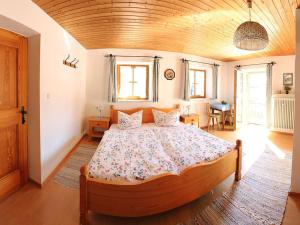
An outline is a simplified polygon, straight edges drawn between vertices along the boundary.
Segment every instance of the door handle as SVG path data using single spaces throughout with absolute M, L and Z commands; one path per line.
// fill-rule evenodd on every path
M 21 106 L 21 108 L 20 112 L 22 115 L 22 124 L 25 124 L 26 121 L 25 116 L 27 113 L 27 111 L 25 111 L 25 107 L 23 106 Z

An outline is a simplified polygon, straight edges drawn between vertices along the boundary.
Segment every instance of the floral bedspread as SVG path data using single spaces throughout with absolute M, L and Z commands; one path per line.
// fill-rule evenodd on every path
M 211 161 L 225 154 L 233 148 L 234 144 L 218 138 L 202 130 L 195 127 L 182 124 L 176 127 L 158 127 L 153 124 L 143 124 L 143 126 L 137 129 L 123 130 L 118 129 L 116 125 L 112 125 L 110 130 L 106 131 L 96 151 L 89 164 L 89 176 L 96 178 L 100 178 L 108 180 L 120 180 L 133 181 L 146 179 L 159 174 L 168 173 L 179 174 L 182 170 L 191 165 L 198 163 Z
M 194 126 L 190 126 L 182 124 L 177 127 L 153 127 L 156 136 L 162 145 L 164 150 L 171 159 L 175 163 L 177 167 L 179 172 L 192 165 L 199 163 L 212 161 L 222 156 L 233 149 L 235 145 L 229 142 L 219 138 L 204 131 Z

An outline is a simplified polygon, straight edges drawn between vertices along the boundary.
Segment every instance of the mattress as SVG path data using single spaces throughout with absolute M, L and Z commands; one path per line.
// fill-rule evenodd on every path
M 139 128 L 128 130 L 120 130 L 115 123 L 105 133 L 98 147 L 89 164 L 89 176 L 95 178 L 99 178 L 107 180 L 116 180 L 129 181 L 144 180 L 165 173 L 180 174 L 186 168 L 193 165 L 214 160 L 224 155 L 234 148 L 234 144 L 214 136 L 198 128 L 180 123 L 178 127 L 159 127 L 154 124 L 144 124 Z

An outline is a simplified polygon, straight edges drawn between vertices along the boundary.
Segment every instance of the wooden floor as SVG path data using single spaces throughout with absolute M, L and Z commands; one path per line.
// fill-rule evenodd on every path
M 0 225 L 77 225 L 79 218 L 79 191 L 70 189 L 56 183 L 52 179 L 41 189 L 30 182 L 19 191 L 0 203 Z M 233 183 L 234 178 L 230 177 L 211 192 L 199 199 L 191 203 L 184 206 L 165 213 L 153 216 L 133 219 L 120 218 L 105 216 L 93 213 L 89 213 L 91 224 L 112 225 L 132 225 L 136 224 L 151 225 L 174 225 L 181 221 L 185 220 L 194 216 L 199 211 L 222 193 L 230 188 Z M 234 142 L 235 138 L 243 138 L 245 155 L 244 160 L 246 167 L 250 167 L 252 162 L 251 158 L 259 157 L 260 152 L 256 150 L 255 145 L 267 144 L 273 150 L 280 155 L 285 153 L 281 150 L 292 151 L 292 135 L 276 133 L 270 133 L 263 129 L 254 127 L 251 127 L 246 129 L 242 129 L 236 132 L 228 131 L 210 131 L 215 135 Z M 287 206 L 283 222 L 284 225 L 300 224 L 300 196 L 289 196 Z M 98 141 L 90 141 L 85 138 L 82 142 L 89 144 L 97 145 Z

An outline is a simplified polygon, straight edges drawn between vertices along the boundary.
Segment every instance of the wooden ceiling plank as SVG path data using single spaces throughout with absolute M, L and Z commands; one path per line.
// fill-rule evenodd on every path
M 291 40 L 293 44 L 292 45 L 292 50 L 296 42 L 296 32 L 295 25 L 296 23 L 292 8 L 291 7 L 289 0 L 280 0 L 281 4 L 283 8 L 283 12 L 285 13 L 285 16 L 288 21 L 290 27 L 289 29 L 291 33 L 290 34 Z
M 240 24 L 243 22 L 248 20 L 248 13 L 245 9 L 247 6 L 244 1 L 243 4 L 241 1 L 235 2 L 237 1 L 231 1 L 233 0 L 228 1 L 224 0 L 226 1 L 216 1 L 220 4 L 222 4 L 222 7 L 225 8 L 228 6 L 235 12 L 239 12 L 240 15 L 236 15 L 234 16 L 238 18 L 240 17 L 240 21 L 243 21 L 238 24 Z M 277 43 L 278 41 L 278 45 L 276 46 L 282 46 L 282 45 L 284 42 L 279 39 L 275 36 L 274 38 Z M 273 29 L 269 27 L 269 32 L 273 33 Z M 259 18 L 258 17 L 257 21 L 263 21 L 263 19 Z M 274 40 L 273 42 L 270 42 L 271 45 L 275 44 Z M 245 16 L 245 18 L 244 19 L 241 15 L 244 14 Z M 237 25 L 235 29 L 238 27 Z
M 91 13 L 90 12 L 90 14 L 91 14 Z
M 292 49 L 293 47 L 292 45 L 294 44 L 290 43 L 290 41 L 286 42 L 291 38 L 289 34 L 289 29 L 286 29 L 286 25 L 279 14 L 278 10 L 274 4 L 273 0 L 265 0 L 264 3 L 259 5 L 255 3 L 255 4 L 257 7 L 261 6 L 261 7 L 265 13 L 268 12 L 272 15 L 278 28 L 277 31 L 277 36 L 282 37 L 283 39 L 284 44 L 285 48 L 283 49 Z
M 90 23 L 85 23 L 84 21 L 75 25 L 69 27 L 68 29 L 72 29 L 74 30 L 76 29 L 81 30 L 82 28 L 89 27 L 99 28 L 99 29 L 104 26 L 108 26 L 115 27 L 124 25 L 147 26 L 151 29 L 163 29 L 167 27 L 167 28 L 172 29 L 181 29 L 187 31 L 193 31 L 194 33 L 201 32 L 206 32 L 213 31 L 217 33 L 220 33 L 222 37 L 226 36 L 226 35 L 231 37 L 232 32 L 220 32 L 219 28 L 217 27 L 213 28 L 209 28 L 205 26 L 199 26 L 199 29 L 195 29 L 195 27 L 184 27 L 178 26 L 175 24 L 168 23 L 170 24 L 161 23 L 157 21 L 142 20 L 136 21 L 138 20 L 123 19 L 122 21 L 114 22 L 107 21 L 103 19 L 100 25 L 99 20 L 94 20 L 93 23 L 89 22 Z M 65 26 L 67 26 L 65 23 L 61 23 Z
M 181 23 L 176 23 L 168 22 L 168 24 L 174 24 L 183 25 L 192 23 L 192 19 L 191 18 L 189 19 L 180 19 L 176 22 L 180 22 Z M 62 20 L 58 20 L 58 22 L 62 23 L 66 26 L 67 24 L 71 26 L 71 24 L 75 23 L 78 24 L 77 20 L 78 18 L 74 19 L 65 20 L 67 19 Z M 156 17 L 158 22 L 164 22 L 163 19 L 163 15 L 157 15 L 156 13 L 155 17 Z M 81 24 L 83 24 L 85 20 L 88 20 L 88 18 L 84 18 L 83 21 L 81 21 Z M 144 14 L 143 17 L 143 19 L 147 17 L 145 16 L 148 14 Z M 110 20 L 105 18 L 104 20 L 108 21 L 112 21 Z M 232 26 L 233 30 L 236 26 Z M 119 15 L 112 15 L 115 16 L 121 16 Z M 129 15 L 132 16 L 133 16 L 133 14 Z M 218 25 L 218 24 L 216 25 L 221 26 L 223 25 Z M 81 20 L 82 18 L 79 18 Z M 195 25 L 198 26 L 198 24 Z M 230 24 L 227 25 L 230 26 Z M 124 16 L 126 16 L 125 14 Z M 127 16 L 129 16 L 128 14 Z M 93 18 L 95 18 L 94 16 Z
M 168 26 L 174 25 L 172 23 L 168 23 Z M 201 27 L 201 29 L 205 29 L 205 27 Z M 84 24 L 85 23 L 81 23 L 82 27 Z M 64 23 L 61 24 L 65 24 L 63 25 L 68 26 Z M 180 27 L 180 23 L 178 26 Z M 116 25 L 115 23 L 114 26 Z M 80 17 L 79 19 L 81 19 Z M 187 22 L 186 20 L 185 22 Z M 186 29 L 188 29 L 187 27 Z M 104 18 L 104 20 L 105 20 L 105 19 Z M 74 21 L 73 20 L 73 22 L 74 22 Z M 103 23 L 104 23 L 104 22 L 103 21 Z M 175 24 L 175 26 L 176 26 L 176 25 Z M 69 27 L 69 29 L 70 29 L 70 28 Z
M 285 3 L 284 5 L 282 0 L 272 0 L 276 8 L 278 13 L 282 19 L 282 20 L 285 25 L 285 27 L 290 27 L 285 29 L 287 33 L 288 32 L 291 32 L 289 36 L 290 38 L 291 43 L 293 43 L 295 42 L 294 35 L 295 37 L 295 30 L 293 27 L 293 22 L 289 17 L 289 5 L 287 2 L 283 2 Z M 294 44 L 292 44 L 291 47 L 292 49 L 294 45 Z
M 295 50 L 295 43 L 294 39 L 295 28 L 291 25 L 295 25 L 295 7 L 300 3 L 296 0 L 254 0 L 253 19 L 265 26 L 268 31 L 271 43 L 263 51 L 249 52 L 239 51 L 233 45 L 232 40 L 234 32 L 240 24 L 248 19 L 247 12 L 247 7 L 244 1 L 238 0 L 141 0 L 107 0 L 103 1 L 95 0 L 84 1 L 80 0 L 34 0 L 34 2 L 42 8 L 69 32 L 74 37 L 87 48 L 126 48 L 149 49 L 173 51 L 179 51 L 190 54 L 194 54 L 226 61 L 237 59 L 265 56 L 277 54 L 292 54 Z
M 162 7 L 175 10 L 181 13 L 186 12 L 198 12 L 205 11 L 207 10 L 200 7 L 196 8 L 197 7 L 191 7 L 191 5 L 183 2 L 184 1 L 178 1 L 178 3 L 174 5 L 173 1 L 147 1 L 146 5 L 145 2 L 133 1 L 130 2 L 126 1 L 116 1 L 112 3 L 100 4 L 99 1 L 89 1 L 88 4 L 86 3 L 87 6 L 84 5 L 79 1 L 71 5 L 70 5 L 66 1 L 64 5 L 56 5 L 56 7 L 47 8 L 46 11 L 50 14 L 54 16 L 58 14 L 58 12 L 61 13 L 68 13 L 69 11 L 76 10 L 84 8 L 85 9 L 89 9 L 90 7 L 94 8 L 96 7 L 100 8 L 107 7 L 115 8 L 120 7 L 140 7 L 145 8 L 153 6 L 154 7 Z
M 291 13 L 292 12 L 294 24 L 296 22 L 295 15 L 297 6 L 297 2 L 294 0 L 287 0 L 290 8 Z
M 265 10 L 261 10 L 260 5 L 255 5 L 254 3 L 251 11 L 252 19 L 252 20 L 261 23 L 265 27 L 269 35 L 270 41 L 269 43 L 273 43 L 276 47 L 276 48 L 280 48 L 283 52 L 284 50 L 284 44 L 285 42 L 283 37 L 276 34 L 279 32 L 277 30 L 277 23 L 273 17 L 272 16 L 268 16 L 265 12 Z M 245 4 L 241 5 L 240 6 L 240 2 L 238 2 L 235 0 L 233 1 L 238 5 L 239 5 L 246 15 L 246 20 L 249 20 L 247 6 L 245 2 L 242 2 Z M 270 24 L 266 24 L 265 21 L 271 21 L 271 23 Z
M 239 23 L 235 28 L 233 32 L 235 31 L 238 26 L 239 25 L 243 22 L 247 21 L 249 19 L 248 15 L 247 6 L 245 3 L 238 0 L 238 2 L 230 0 L 231 1 L 222 0 L 224 1 L 217 1 L 220 5 L 221 3 L 222 8 L 225 8 L 230 7 L 230 8 L 233 12 L 235 14 L 234 17 L 239 18 L 240 22 Z M 274 37 L 274 41 L 270 42 L 270 45 L 274 45 L 278 47 L 281 46 L 284 42 L 280 40 L 277 36 L 271 34 L 274 33 L 272 27 L 269 27 L 269 34 Z M 256 18 L 258 22 L 259 21 L 263 21 L 264 20 L 260 18 Z M 277 41 L 277 45 L 276 43 Z

